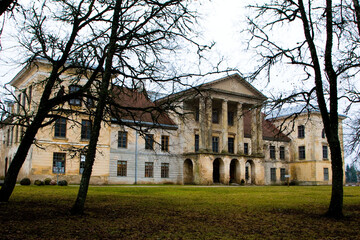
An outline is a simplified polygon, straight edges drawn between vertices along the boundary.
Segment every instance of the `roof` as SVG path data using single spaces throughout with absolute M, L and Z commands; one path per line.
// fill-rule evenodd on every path
M 163 106 L 158 106 L 150 100 L 145 91 L 140 92 L 136 89 L 131 89 L 123 87 L 115 86 L 112 91 L 113 97 L 116 107 L 112 107 L 112 119 L 116 122 L 120 122 L 121 124 L 136 125 L 136 124 L 157 127 L 177 129 L 177 126 L 174 122 L 168 115 L 163 108 Z
M 321 113 L 317 105 L 313 106 L 301 104 L 297 104 L 290 107 L 283 108 L 279 108 L 272 111 L 266 118 L 267 119 L 271 119 L 273 120 L 288 117 L 295 114 L 305 114 L 314 113 L 321 114 Z M 344 119 L 348 117 L 345 115 L 339 114 L 339 118 Z
M 157 100 L 159 102 L 163 101 L 166 99 L 180 98 L 184 96 L 189 96 L 189 94 L 193 92 L 193 93 L 198 94 L 200 90 L 201 91 L 211 91 L 222 92 L 226 94 L 228 94 L 255 99 L 262 101 L 264 101 L 268 98 L 264 95 L 258 90 L 243 78 L 237 73 L 235 73 L 209 82 L 194 86 L 190 88 L 162 97 Z M 234 91 L 227 91 L 213 87 L 219 83 L 227 81 L 233 79 L 234 79 L 247 88 L 253 95 L 250 95 L 241 93 Z
M 277 141 L 289 142 L 292 140 L 284 134 L 269 120 L 264 119 L 265 114 L 262 114 L 263 119 L 262 123 L 263 137 L 264 140 Z M 251 137 L 251 112 L 247 110 L 244 114 L 244 136 L 247 137 Z

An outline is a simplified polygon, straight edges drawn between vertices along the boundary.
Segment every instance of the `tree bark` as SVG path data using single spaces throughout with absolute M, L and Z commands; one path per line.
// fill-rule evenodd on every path
M 113 57 L 115 53 L 116 47 L 117 33 L 119 26 L 120 11 L 121 5 L 121 0 L 117 0 L 115 5 L 112 23 L 111 35 L 110 37 L 109 48 L 105 64 L 105 69 L 101 85 L 99 94 L 99 98 L 97 106 L 89 144 L 86 156 L 85 164 L 76 201 L 70 211 L 72 215 L 84 214 L 84 207 L 87 195 L 93 165 L 96 155 L 96 149 L 105 107 L 108 94 L 108 91 L 111 79 L 111 72 Z

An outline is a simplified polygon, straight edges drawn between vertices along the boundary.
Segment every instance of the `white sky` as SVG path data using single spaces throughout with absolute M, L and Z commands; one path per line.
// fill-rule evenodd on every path
M 246 49 L 247 44 L 245 34 L 240 32 L 247 27 L 246 22 L 246 16 L 250 10 L 245 8 L 248 4 L 253 4 L 263 1 L 259 0 L 193 0 L 201 15 L 201 19 L 199 20 L 201 32 L 203 33 L 203 38 L 207 40 L 216 42 L 213 52 L 214 58 L 223 56 L 225 60 L 223 67 L 227 66 L 238 69 L 241 73 L 247 73 L 251 71 L 256 64 L 252 57 L 254 52 Z M 15 61 L 19 55 L 16 49 L 10 48 L 14 44 L 14 40 L 8 36 L 15 33 L 11 32 L 14 28 L 9 24 L 5 24 L 5 28 L 1 38 L 1 42 L 3 49 L 0 53 L 0 85 L 9 82 L 17 73 L 21 68 Z M 280 67 L 278 73 L 274 75 L 274 81 L 269 84 L 265 79 L 259 79 L 252 84 L 266 95 L 271 93 L 296 87 L 294 84 L 290 86 L 287 78 L 288 74 L 284 74 L 288 68 L 286 65 L 281 69 Z M 302 34 L 302 29 L 285 29 L 284 33 L 288 35 L 287 41 L 297 37 Z M 299 77 L 296 73 L 292 72 L 291 78 L 295 78 Z

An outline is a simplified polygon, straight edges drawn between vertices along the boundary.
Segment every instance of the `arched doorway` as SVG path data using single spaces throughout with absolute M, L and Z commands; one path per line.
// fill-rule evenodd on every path
M 193 174 L 193 163 L 191 159 L 187 159 L 184 161 L 183 168 L 183 180 L 184 184 L 193 184 L 194 179 Z
M 230 163 L 230 183 L 240 183 L 240 164 L 238 160 L 236 159 L 232 159 Z
M 248 160 L 245 165 L 245 182 L 249 184 L 255 184 L 255 166 L 253 161 L 252 160 Z
M 224 183 L 224 165 L 223 161 L 219 158 L 218 158 L 213 161 L 213 183 Z

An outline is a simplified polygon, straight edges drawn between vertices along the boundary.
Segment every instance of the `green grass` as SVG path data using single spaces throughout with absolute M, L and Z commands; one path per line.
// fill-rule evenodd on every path
M 290 187 L 280 186 L 252 187 L 209 187 L 187 186 L 162 186 L 134 187 L 130 186 L 90 187 L 86 207 L 86 214 L 82 216 L 70 216 L 69 210 L 76 197 L 78 187 L 70 186 L 66 187 L 50 186 L 17 186 L 9 203 L 0 205 L 0 239 L 7 239 L 360 239 L 360 187 L 344 187 L 344 208 L 345 218 L 339 221 L 322 217 L 326 211 L 330 200 L 331 188 L 327 186 L 305 187 L 294 186 Z

